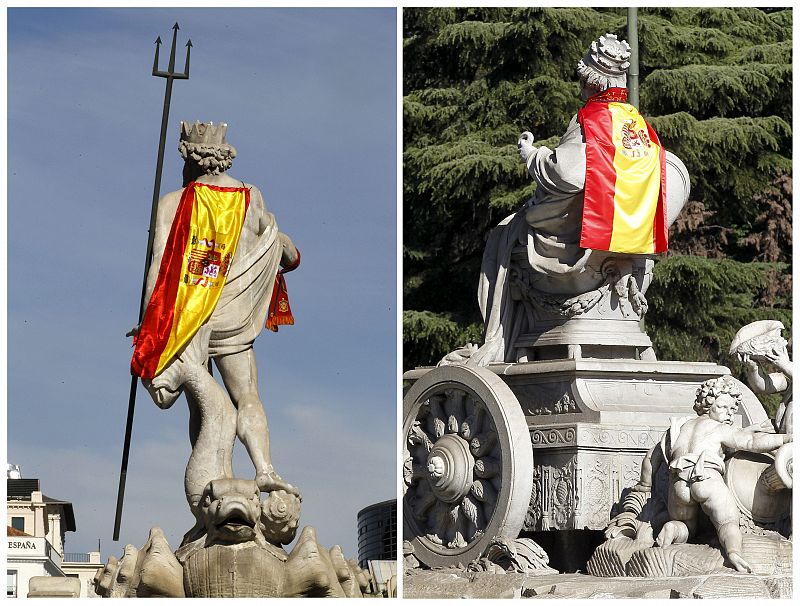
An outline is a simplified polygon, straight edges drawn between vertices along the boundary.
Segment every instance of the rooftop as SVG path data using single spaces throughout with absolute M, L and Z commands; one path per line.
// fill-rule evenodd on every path
M 20 501 L 31 500 L 32 492 L 40 492 L 40 483 L 39 479 L 17 479 L 7 478 L 7 497 L 9 501 Z M 64 527 L 66 531 L 76 531 L 76 525 L 72 503 L 42 495 L 43 502 L 52 505 L 59 505 L 63 506 L 64 514 Z
M 7 536 L 18 536 L 16 537 L 23 536 L 32 536 L 11 526 L 7 526 Z

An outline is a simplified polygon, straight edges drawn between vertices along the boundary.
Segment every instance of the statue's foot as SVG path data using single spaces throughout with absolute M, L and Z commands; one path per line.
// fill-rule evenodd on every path
M 689 537 L 689 533 L 687 525 L 680 521 L 673 520 L 665 523 L 656 540 L 656 544 L 663 548 L 673 544 L 679 544 L 686 543 Z
M 261 492 L 270 492 L 280 490 L 286 491 L 288 493 L 293 494 L 302 500 L 300 493 L 298 488 L 288 483 L 270 466 L 267 470 L 257 473 L 255 479 L 257 485 Z
M 752 568 L 748 562 L 742 558 L 742 556 L 737 553 L 728 553 L 727 556 L 729 561 L 737 571 L 747 573 L 753 573 Z

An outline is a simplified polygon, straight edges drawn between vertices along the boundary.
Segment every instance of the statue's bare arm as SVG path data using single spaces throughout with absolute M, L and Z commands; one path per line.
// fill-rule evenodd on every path
M 635 491 L 651 491 L 654 483 L 655 475 L 660 467 L 665 461 L 664 455 L 660 444 L 656 443 L 650 450 L 644 458 L 642 462 L 639 483 L 632 489 Z
M 263 197 L 259 189 L 254 186 L 250 186 L 250 210 L 247 212 L 254 212 L 258 218 L 258 236 L 266 229 L 275 222 L 271 215 L 267 210 Z M 299 254 L 294 244 L 289 236 L 282 232 L 278 232 L 278 237 L 282 247 L 281 266 L 286 267 L 294 265 Z
M 254 223 L 257 235 L 261 235 L 275 220 L 268 212 L 261 192 L 256 186 L 248 184 L 247 186 L 250 190 L 250 197 L 248 211 L 248 215 L 257 219 Z
M 749 358 L 745 362 L 745 372 L 748 383 L 755 391 L 762 393 L 779 393 L 788 389 L 788 381 L 785 373 L 768 373 L 754 361 Z
M 750 432 L 728 427 L 722 435 L 721 443 L 725 446 L 732 449 L 758 453 L 769 452 L 778 448 L 784 444 L 791 441 L 792 437 L 786 434 L 774 434 L 758 432 Z
M 584 189 L 585 181 L 585 144 L 576 136 L 580 131 L 576 131 L 567 141 L 563 141 L 554 151 L 545 146 L 537 147 L 533 145 L 533 135 L 527 131 L 520 136 L 518 143 L 518 150 L 522 159 L 526 164 L 530 176 L 541 186 L 551 193 L 559 193 L 567 195 L 572 195 L 578 193 Z
M 163 254 L 178 204 L 180 201 L 182 190 L 181 191 L 171 192 L 163 196 L 159 201 L 156 214 L 155 232 L 154 236 L 152 257 L 146 281 L 145 300 L 146 305 L 149 301 L 156 282 Z

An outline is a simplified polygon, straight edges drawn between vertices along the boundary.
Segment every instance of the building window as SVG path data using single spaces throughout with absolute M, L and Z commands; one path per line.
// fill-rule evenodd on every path
M 17 570 L 7 570 L 7 597 L 17 598 Z
M 25 528 L 25 517 L 11 517 L 11 525 L 13 528 L 24 532 Z

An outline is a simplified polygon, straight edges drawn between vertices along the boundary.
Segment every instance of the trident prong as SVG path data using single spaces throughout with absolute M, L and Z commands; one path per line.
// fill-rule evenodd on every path
M 138 318 L 141 325 L 145 307 L 146 282 L 152 256 L 155 228 L 155 222 L 161 182 L 167 126 L 168 121 L 173 80 L 178 79 L 188 79 L 189 73 L 190 50 L 192 46 L 190 39 L 186 45 L 187 49 L 184 73 L 174 73 L 178 24 L 177 21 L 173 27 L 173 36 L 168 71 L 158 71 L 159 53 L 161 42 L 160 35 L 155 42 L 156 48 L 152 76 L 167 78 L 165 94 L 152 203 L 147 248 L 145 259 L 143 280 Z M 130 388 L 128 409 L 119 483 L 113 535 L 113 540 L 118 542 L 120 530 L 133 423 L 138 379 L 137 375 L 132 375 Z
M 173 27 L 173 35 L 170 56 L 167 71 L 158 71 L 158 62 L 160 45 L 162 42 L 159 36 L 156 41 L 156 47 L 154 63 L 152 75 L 170 79 L 188 79 L 189 75 L 189 57 L 191 46 L 191 39 L 187 43 L 187 52 L 184 73 L 175 72 L 175 66 L 177 39 L 177 33 L 180 28 L 177 21 Z

